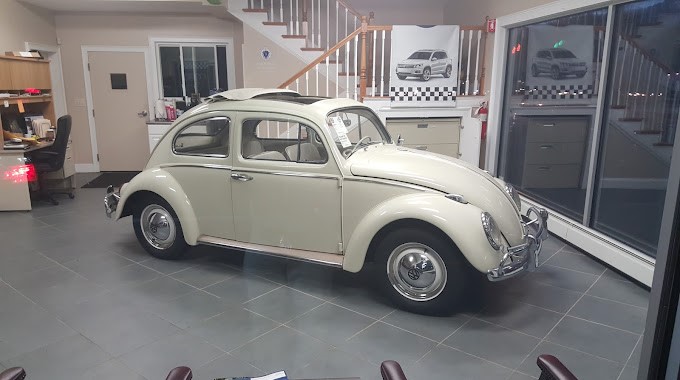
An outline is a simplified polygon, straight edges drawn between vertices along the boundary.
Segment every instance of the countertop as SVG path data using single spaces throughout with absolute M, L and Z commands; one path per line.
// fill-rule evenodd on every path
M 175 122 L 173 121 L 169 121 L 161 120 L 155 121 L 157 120 L 147 120 L 146 124 L 161 125 L 170 125 Z

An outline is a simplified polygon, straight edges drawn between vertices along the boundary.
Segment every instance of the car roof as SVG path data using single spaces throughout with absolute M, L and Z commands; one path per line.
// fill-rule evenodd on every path
M 209 97 L 207 101 L 187 112 L 188 116 L 204 112 L 224 110 L 254 112 L 271 112 L 289 114 L 323 122 L 327 115 L 334 110 L 342 108 L 356 107 L 367 108 L 364 104 L 352 99 L 340 98 L 329 98 L 313 96 L 304 96 L 292 90 L 278 89 L 244 88 L 223 92 Z

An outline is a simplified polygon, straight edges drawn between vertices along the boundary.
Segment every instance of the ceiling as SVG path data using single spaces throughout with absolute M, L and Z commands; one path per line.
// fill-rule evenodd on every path
M 19 0 L 25 3 L 57 13 L 88 12 L 110 12 L 133 13 L 192 14 L 200 15 L 211 14 L 217 16 L 221 16 L 226 13 L 226 7 L 222 6 L 204 6 L 202 0 Z

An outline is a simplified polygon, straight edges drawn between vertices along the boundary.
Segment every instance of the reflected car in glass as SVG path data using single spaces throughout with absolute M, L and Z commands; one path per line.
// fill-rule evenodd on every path
M 303 96 L 289 90 L 241 89 L 219 93 L 180 117 L 154 148 L 145 170 L 117 190 L 110 186 L 104 199 L 107 215 L 116 219 L 131 216 L 138 241 L 151 255 L 163 259 L 179 259 L 190 246 L 202 244 L 231 248 L 327 265 L 351 272 L 359 272 L 366 262 L 373 262 L 378 285 L 398 307 L 422 314 L 450 313 L 460 301 L 474 276 L 480 273 L 492 281 L 509 278 L 536 264 L 543 240 L 547 237 L 547 212 L 532 207 L 522 216 L 520 197 L 511 186 L 458 159 L 395 145 L 376 113 L 358 101 Z
M 568 49 L 560 48 L 552 48 L 548 49 L 542 49 L 538 50 L 531 66 L 531 73 L 533 77 L 537 77 L 547 72 L 553 80 L 561 79 L 569 75 L 574 75 L 578 78 L 584 77 L 587 71 L 587 66 L 585 61 L 578 58 Z

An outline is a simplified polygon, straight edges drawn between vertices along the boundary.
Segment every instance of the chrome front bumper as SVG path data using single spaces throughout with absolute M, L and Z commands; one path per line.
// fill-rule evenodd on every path
M 109 185 L 107 189 L 106 194 L 104 198 L 104 203 L 106 215 L 107 217 L 111 218 L 114 213 L 116 212 L 120 197 L 119 193 L 115 192 L 113 185 Z
M 522 223 L 526 231 L 525 243 L 512 247 L 502 247 L 501 251 L 503 255 L 498 267 L 488 271 L 487 276 L 490 281 L 498 281 L 506 279 L 516 275 L 528 269 L 533 261 L 535 267 L 539 267 L 539 257 L 543 241 L 548 238 L 548 233 L 547 224 L 548 214 L 545 209 L 540 209 L 532 206 L 527 212 L 527 214 L 522 216 Z

